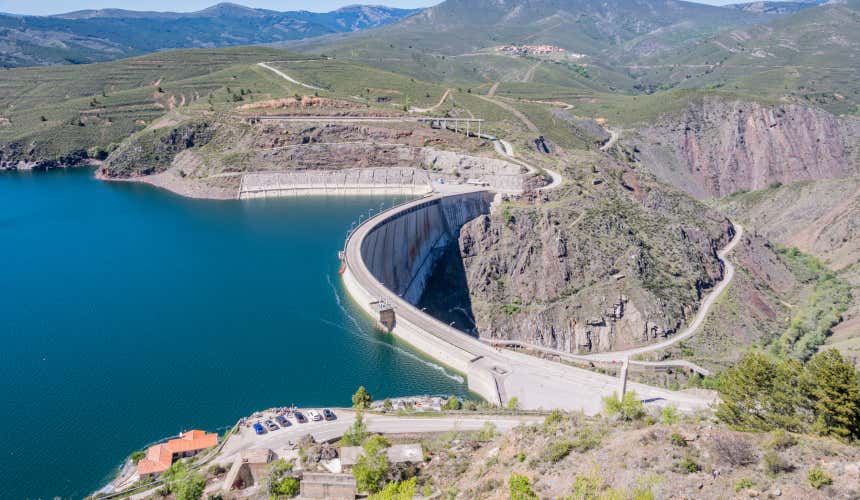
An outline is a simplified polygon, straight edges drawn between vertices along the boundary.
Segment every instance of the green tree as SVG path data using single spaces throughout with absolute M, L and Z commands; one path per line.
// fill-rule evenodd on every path
M 821 435 L 828 435 L 844 440 L 852 440 L 860 438 L 860 383 L 858 383 L 858 373 L 852 364 L 844 359 L 836 349 L 828 349 L 814 355 L 805 366 L 802 379 L 802 387 L 813 414 L 812 430 Z
M 386 484 L 384 488 L 378 492 L 369 496 L 369 500 L 412 500 L 415 495 L 416 487 L 416 478 L 414 477 L 401 482 L 396 481 Z
M 644 405 L 638 398 L 635 392 L 627 391 L 619 401 L 616 393 L 603 399 L 604 411 L 608 417 L 617 415 L 623 420 L 631 421 L 641 419 L 645 414 Z
M 362 444 L 369 434 L 363 416 L 363 412 L 358 412 L 352 426 L 346 430 L 341 439 L 341 444 L 344 446 L 356 446 Z
M 509 479 L 509 492 L 511 500 L 536 500 L 539 498 L 532 489 L 530 481 L 526 476 L 519 474 L 512 474 Z
M 145 457 L 146 456 L 146 452 L 142 450 L 140 450 L 133 452 L 129 457 L 133 464 L 137 465 L 139 461 Z
M 372 401 L 372 397 L 365 388 L 364 386 L 360 386 L 352 397 L 353 408 L 360 409 L 368 409 Z
M 353 475 L 356 479 L 358 491 L 378 492 L 383 487 L 385 478 L 389 469 L 388 459 L 385 450 L 390 444 L 386 439 L 378 435 L 374 435 L 367 439 L 363 445 L 364 453 L 358 457 L 357 461 L 352 470 Z
M 190 470 L 184 461 L 178 461 L 173 464 L 165 473 L 163 477 L 165 481 L 167 488 L 170 492 L 174 493 L 177 500 L 199 500 L 202 496 L 205 486 L 205 479 L 200 473 Z
M 280 498 L 283 497 L 293 497 L 298 495 L 300 488 L 300 480 L 292 475 L 293 468 L 293 464 L 282 459 L 278 459 L 270 464 L 269 487 L 269 491 L 270 497 Z
M 715 414 L 719 419 L 733 427 L 744 430 L 768 431 L 778 428 L 796 431 L 803 427 L 801 418 L 797 411 L 802 401 L 797 374 L 801 373 L 802 368 L 799 362 L 791 360 L 779 362 L 774 361 L 759 353 L 748 353 L 736 365 L 723 373 L 721 383 L 721 401 Z
M 458 397 L 453 396 L 446 400 L 443 406 L 443 409 L 448 410 L 459 410 L 462 408 L 462 404 Z
M 509 410 L 515 410 L 519 409 L 519 402 L 518 398 L 515 396 L 509 399 L 505 407 Z

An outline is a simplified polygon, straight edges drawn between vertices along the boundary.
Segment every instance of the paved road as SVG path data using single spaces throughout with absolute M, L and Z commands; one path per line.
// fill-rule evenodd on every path
M 256 435 L 252 428 L 242 427 L 238 433 L 231 435 L 215 462 L 224 464 L 233 462 L 240 451 L 253 448 L 267 448 L 275 450 L 291 447 L 290 443 L 297 443 L 304 436 L 310 434 L 318 443 L 340 438 L 355 420 L 355 412 L 351 410 L 336 409 L 337 420 L 329 422 L 324 421 L 301 424 L 295 423 L 287 427 L 261 435 Z M 420 433 L 436 433 L 454 430 L 463 431 L 478 431 L 488 422 L 493 424 L 499 432 L 506 432 L 520 425 L 544 421 L 542 416 L 509 416 L 475 415 L 427 417 L 403 417 L 391 415 L 365 414 L 365 422 L 370 432 L 389 434 Z M 263 418 L 273 418 L 274 414 Z

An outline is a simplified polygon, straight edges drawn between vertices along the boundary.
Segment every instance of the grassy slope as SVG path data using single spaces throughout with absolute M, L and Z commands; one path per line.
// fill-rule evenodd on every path
M 646 83 L 655 86 L 690 88 L 721 88 L 741 91 L 772 100 L 782 99 L 819 106 L 836 113 L 857 113 L 860 102 L 860 25 L 860 11 L 858 1 L 812 8 L 770 23 L 724 34 L 672 55 L 643 62 L 641 68 L 634 70 Z
M 9 120 L 10 124 L 0 127 L 0 144 L 18 143 L 25 151 L 33 149 L 33 157 L 54 157 L 74 149 L 85 149 L 96 146 L 106 147 L 145 127 L 181 103 L 184 95 L 188 108 L 211 108 L 215 111 L 232 107 L 232 102 L 226 92 L 226 87 L 252 89 L 256 95 L 282 93 L 286 82 L 255 66 L 256 62 L 275 59 L 307 58 L 276 49 L 240 47 L 214 50 L 203 49 L 166 52 L 113 62 L 88 65 L 4 70 L 0 85 L 0 115 Z M 208 95 L 213 94 L 213 106 L 208 105 Z

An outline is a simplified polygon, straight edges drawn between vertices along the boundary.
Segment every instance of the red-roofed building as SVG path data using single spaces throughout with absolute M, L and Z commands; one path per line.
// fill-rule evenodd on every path
M 214 433 L 207 433 L 201 430 L 192 430 L 183 433 L 177 438 L 150 447 L 146 452 L 146 456 L 139 461 L 137 466 L 138 474 L 141 479 L 156 476 L 164 472 L 172 465 L 174 461 L 180 458 L 193 456 L 202 450 L 215 446 L 218 442 L 218 435 Z

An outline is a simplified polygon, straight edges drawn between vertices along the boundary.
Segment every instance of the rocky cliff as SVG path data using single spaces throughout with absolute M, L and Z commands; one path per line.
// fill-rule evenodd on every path
M 638 130 L 638 136 L 628 142 L 634 149 L 634 157 L 661 179 L 697 197 L 724 196 L 740 190 L 752 190 L 764 188 L 776 182 L 787 183 L 796 181 L 840 178 L 860 173 L 860 119 L 849 117 L 838 117 L 819 109 L 797 105 L 771 105 L 713 97 L 708 97 L 692 102 L 682 113 L 665 115 L 652 124 Z
M 723 277 L 723 267 L 716 254 L 734 233 L 728 219 L 647 176 L 604 159 L 593 176 L 588 176 L 540 200 L 534 195 L 502 203 L 488 216 L 479 217 L 462 228 L 459 240 L 478 334 L 488 337 L 516 339 L 576 353 L 614 350 L 644 344 L 670 335 L 680 330 L 695 313 L 702 295 Z

